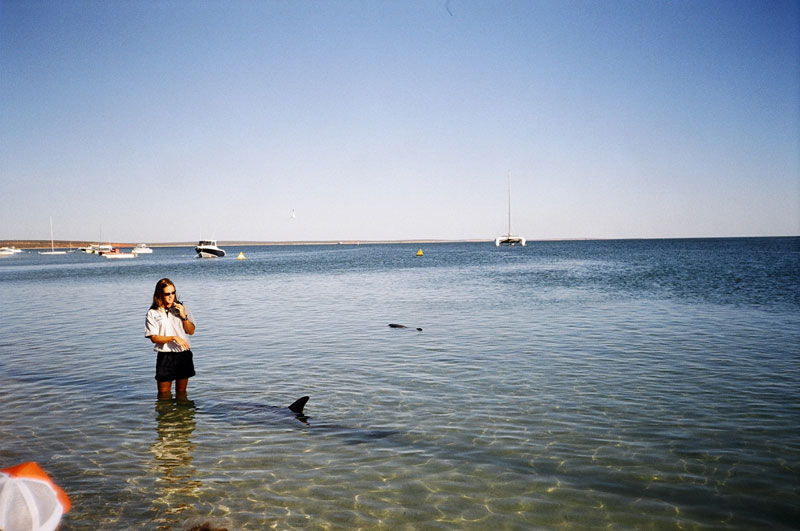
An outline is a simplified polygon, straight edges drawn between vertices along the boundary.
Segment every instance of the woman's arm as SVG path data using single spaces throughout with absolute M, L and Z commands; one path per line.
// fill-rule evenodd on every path
M 155 344 L 166 344 L 174 341 L 184 350 L 190 349 L 188 343 L 182 338 L 178 336 L 167 336 L 153 335 L 149 336 L 150 340 Z
M 187 319 L 187 316 L 185 308 L 181 303 L 176 302 L 174 306 L 179 312 L 179 316 L 182 320 L 183 328 L 185 332 L 189 335 L 193 335 L 195 331 L 195 327 L 194 323 Z

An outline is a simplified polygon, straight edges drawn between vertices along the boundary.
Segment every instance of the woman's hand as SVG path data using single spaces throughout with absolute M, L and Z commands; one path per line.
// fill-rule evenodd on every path
M 189 345 L 187 341 L 180 337 L 176 336 L 174 336 L 173 340 L 180 346 L 183 351 L 184 349 L 184 351 L 189 349 Z
M 185 307 L 181 304 L 176 302 L 173 306 L 178 312 L 179 313 L 179 317 L 182 319 L 186 318 Z

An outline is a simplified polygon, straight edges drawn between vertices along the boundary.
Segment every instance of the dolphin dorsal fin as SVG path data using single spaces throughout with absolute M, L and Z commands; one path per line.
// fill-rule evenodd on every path
M 304 396 L 297 400 L 288 407 L 290 410 L 296 414 L 302 414 L 305 405 L 310 397 L 308 396 Z

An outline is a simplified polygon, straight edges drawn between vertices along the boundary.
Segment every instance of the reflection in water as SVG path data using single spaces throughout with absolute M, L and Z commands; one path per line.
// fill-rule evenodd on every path
M 192 454 L 195 445 L 191 442 L 190 438 L 195 428 L 195 414 L 196 410 L 194 401 L 181 397 L 175 399 L 158 399 L 154 405 L 157 416 L 157 439 L 150 449 L 154 455 L 153 469 L 158 475 L 155 485 L 154 497 L 151 510 L 155 513 L 154 522 L 158 523 L 160 529 L 171 528 L 178 522 L 178 516 L 196 503 L 199 498 L 201 482 L 194 478 L 196 473 L 192 463 Z

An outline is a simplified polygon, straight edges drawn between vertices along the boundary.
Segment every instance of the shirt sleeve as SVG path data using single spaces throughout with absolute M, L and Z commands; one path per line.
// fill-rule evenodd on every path
M 154 312 L 151 310 L 147 312 L 145 323 L 145 337 L 150 337 L 154 335 L 158 335 L 158 331 L 159 327 L 157 322 L 155 318 L 156 316 Z

